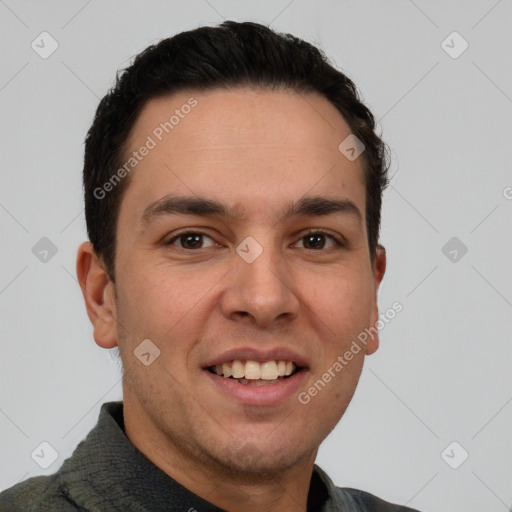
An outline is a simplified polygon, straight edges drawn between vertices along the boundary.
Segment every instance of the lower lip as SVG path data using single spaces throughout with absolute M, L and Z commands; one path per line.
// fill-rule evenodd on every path
M 277 405 L 285 401 L 298 392 L 305 378 L 307 373 L 305 369 L 301 369 L 297 373 L 274 384 L 262 385 L 258 386 L 245 384 L 241 384 L 233 379 L 222 377 L 210 372 L 209 370 L 203 370 L 222 393 L 247 405 L 266 406 Z

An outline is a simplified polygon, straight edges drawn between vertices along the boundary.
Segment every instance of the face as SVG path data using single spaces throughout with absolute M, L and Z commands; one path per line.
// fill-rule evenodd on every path
M 341 418 L 354 392 L 366 354 L 377 349 L 377 339 L 371 341 L 338 371 L 332 368 L 362 331 L 377 322 L 376 292 L 383 272 L 381 256 L 371 266 L 365 222 L 365 191 L 362 157 L 350 162 L 337 148 L 351 131 L 341 116 L 325 98 L 315 95 L 242 89 L 183 93 L 148 102 L 134 126 L 129 141 L 129 154 L 147 143 L 149 135 L 156 144 L 137 164 L 122 200 L 117 229 L 115 301 L 112 314 L 117 320 L 106 337 L 118 342 L 125 371 L 124 394 L 125 406 L 135 412 L 130 419 L 153 433 L 168 448 L 190 460 L 243 472 L 277 472 L 315 457 L 318 446 Z M 135 354 L 144 339 L 159 349 L 160 355 L 146 367 Z M 178 108 L 179 120 L 168 133 L 157 128 Z M 321 378 L 330 369 L 331 379 Z M 316 393 L 307 393 L 317 382 Z M 101 332 L 95 338 L 101 344 Z

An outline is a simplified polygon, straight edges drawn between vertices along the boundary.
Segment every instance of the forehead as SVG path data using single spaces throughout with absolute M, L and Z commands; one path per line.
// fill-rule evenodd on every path
M 364 210 L 364 179 L 362 157 L 350 162 L 340 152 L 337 147 L 350 133 L 350 129 L 341 115 L 329 101 L 320 95 L 238 88 L 233 90 L 221 89 L 203 92 L 187 91 L 151 100 L 145 105 L 131 132 L 128 142 L 128 155 L 151 142 L 152 149 L 139 162 L 131 175 L 131 182 L 122 205 L 129 200 L 140 205 L 138 213 L 150 203 L 167 194 L 212 195 L 224 202 L 243 209 L 254 209 L 260 200 L 273 208 L 286 195 L 296 200 L 309 192 L 322 194 L 347 195 Z
M 234 146 L 242 144 L 267 145 L 287 143 L 291 145 L 303 145 L 331 150 L 340 143 L 339 137 L 350 133 L 350 129 L 341 115 L 327 99 L 316 93 L 300 94 L 289 91 L 274 91 L 244 87 L 232 89 L 214 89 L 206 92 L 192 91 L 184 91 L 171 95 L 149 100 L 142 110 L 131 132 L 130 142 L 134 142 L 138 136 L 153 133 L 157 139 L 160 135 L 164 138 L 172 133 L 172 142 L 176 143 L 174 150 L 184 150 L 229 143 Z

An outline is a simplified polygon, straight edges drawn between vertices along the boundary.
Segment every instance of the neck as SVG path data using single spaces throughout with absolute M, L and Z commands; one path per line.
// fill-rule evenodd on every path
M 317 450 L 305 455 L 298 464 L 274 474 L 264 473 L 234 471 L 230 468 L 193 455 L 182 443 L 174 442 L 149 421 L 141 421 L 145 416 L 136 399 L 132 401 L 125 396 L 124 403 L 124 418 L 126 435 L 130 440 L 149 460 L 170 477 L 193 493 L 220 508 L 234 512 L 303 512 L 307 509 L 307 499 Z
M 313 466 L 308 467 L 296 467 L 291 471 L 284 473 L 272 480 L 262 479 L 252 476 L 247 477 L 244 481 L 227 478 L 213 488 L 211 479 L 207 481 L 207 485 L 202 488 L 190 489 L 194 492 L 210 502 L 223 509 L 233 512 L 280 512 L 284 510 L 288 512 L 304 512 L 307 508 L 307 500 Z

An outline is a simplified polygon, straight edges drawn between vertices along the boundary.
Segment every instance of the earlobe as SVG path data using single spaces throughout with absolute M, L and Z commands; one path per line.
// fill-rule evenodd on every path
M 379 344 L 379 335 L 377 325 L 379 318 L 377 299 L 377 295 L 380 284 L 384 276 L 386 268 L 386 249 L 381 245 L 377 245 L 375 256 L 372 269 L 375 287 L 375 291 L 374 302 L 370 332 L 372 333 L 366 346 L 366 354 L 370 355 L 377 351 Z
M 370 355 L 377 351 L 379 347 L 379 333 L 377 325 L 379 319 L 379 315 L 377 303 L 376 301 L 372 312 L 372 316 L 370 326 L 368 330 L 369 334 L 367 339 L 366 348 L 366 355 Z
M 88 316 L 93 326 L 93 333 L 95 341 L 100 347 L 107 348 L 112 348 L 117 346 L 117 333 L 115 315 L 115 308 L 113 283 L 111 282 L 102 262 L 94 250 L 91 242 L 83 242 L 78 249 L 77 257 L 76 270 L 78 279 L 82 292 Z

